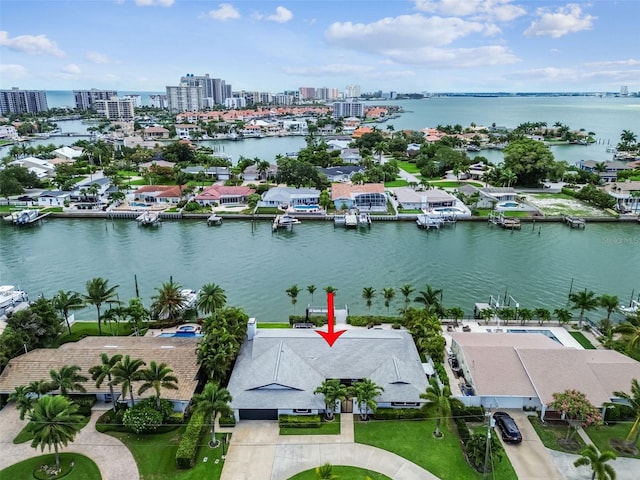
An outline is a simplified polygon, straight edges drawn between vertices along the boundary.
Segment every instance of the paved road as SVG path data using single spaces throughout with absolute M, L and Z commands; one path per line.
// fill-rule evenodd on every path
M 90 421 L 77 435 L 75 441 L 60 451 L 70 453 L 79 453 L 92 459 L 97 465 L 100 471 L 102 480 L 139 480 L 139 473 L 134 459 L 127 447 L 114 437 L 98 432 L 95 428 L 95 422 L 104 411 L 93 409 Z M 0 470 L 26 459 L 43 454 L 39 449 L 32 448 L 30 442 L 14 445 L 13 440 L 26 424 L 28 422 L 19 420 L 19 411 L 12 405 L 8 405 L 0 411 L 0 466 Z M 48 453 L 46 447 L 44 452 Z

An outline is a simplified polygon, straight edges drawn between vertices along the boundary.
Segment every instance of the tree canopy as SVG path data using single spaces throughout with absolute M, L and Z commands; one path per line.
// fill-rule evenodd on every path
M 554 167 L 555 163 L 553 154 L 546 145 L 541 142 L 527 138 L 523 138 L 510 143 L 504 150 L 504 168 L 508 169 L 516 175 L 517 179 L 516 184 L 533 186 L 538 184 L 545 179 L 548 174 Z

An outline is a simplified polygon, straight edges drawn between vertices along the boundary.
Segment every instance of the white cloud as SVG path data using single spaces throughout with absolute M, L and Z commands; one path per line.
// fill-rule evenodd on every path
M 0 64 L 0 76 L 5 79 L 9 80 L 13 80 L 22 79 L 27 77 L 27 70 L 24 66 L 17 64 Z
M 289 21 L 293 18 L 293 13 L 285 7 L 278 6 L 275 13 L 266 17 L 267 20 L 272 21 L 279 23 L 285 23 Z
M 216 20 L 224 21 L 232 19 L 236 19 L 240 18 L 240 14 L 238 10 L 232 5 L 228 3 L 220 3 L 218 9 L 209 11 L 208 16 L 213 19 Z
M 59 49 L 56 43 L 50 40 L 44 35 L 39 35 L 35 36 L 31 35 L 22 35 L 11 38 L 10 39 L 8 31 L 0 31 L 0 46 L 5 46 L 11 50 L 28 54 L 39 54 L 56 56 L 61 57 L 65 55 L 63 51 Z
M 634 59 L 628 59 L 626 60 L 610 61 L 592 62 L 588 62 L 583 65 L 591 67 L 597 67 L 620 66 L 635 66 L 640 65 L 640 60 Z
M 398 63 L 418 65 L 424 65 L 432 67 L 445 68 L 467 68 L 511 64 L 519 62 L 519 58 L 503 46 L 494 45 L 472 48 L 439 48 L 425 47 L 409 51 L 404 49 L 392 50 L 387 51 L 384 53 Z
M 504 22 L 508 22 L 526 14 L 526 8 L 513 4 L 512 0 L 415 0 L 415 6 L 417 10 L 432 13 L 448 16 L 463 17 L 467 16 L 482 19 Z
M 135 0 L 136 5 L 139 6 L 157 6 L 168 7 L 173 5 L 175 1 L 176 0 Z
M 62 73 L 76 75 L 81 73 L 81 70 L 79 66 L 75 64 L 69 64 L 67 65 L 62 67 L 60 70 Z
M 282 69 L 285 73 L 306 76 L 333 76 L 352 75 L 375 72 L 375 67 L 368 65 L 340 64 L 330 64 L 322 66 L 298 67 L 283 67 Z
M 95 51 L 91 51 L 86 53 L 86 57 L 89 62 L 96 64 L 105 64 L 110 63 L 110 60 L 108 56 Z
M 569 4 L 565 6 L 557 8 L 555 12 L 552 12 L 547 9 L 541 8 L 537 10 L 537 14 L 540 18 L 532 23 L 523 33 L 527 36 L 549 36 L 553 38 L 558 38 L 565 35 L 585 30 L 590 30 L 596 17 L 583 13 L 581 7 L 576 4 Z

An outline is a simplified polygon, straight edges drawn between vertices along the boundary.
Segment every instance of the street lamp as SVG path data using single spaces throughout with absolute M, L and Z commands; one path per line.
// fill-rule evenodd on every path
M 490 457 L 491 445 L 491 433 L 492 429 L 495 425 L 495 422 L 491 413 L 487 411 L 485 414 L 487 418 L 487 437 L 485 453 L 485 459 L 483 469 L 483 479 L 487 479 L 488 469 L 488 465 Z

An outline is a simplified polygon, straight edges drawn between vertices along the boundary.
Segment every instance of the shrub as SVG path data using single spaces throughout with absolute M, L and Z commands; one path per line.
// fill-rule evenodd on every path
M 449 386 L 449 379 L 445 368 L 443 364 L 439 363 L 434 363 L 434 369 L 438 376 L 440 380 L 444 385 Z
M 184 207 L 184 210 L 188 212 L 191 212 L 199 210 L 201 207 L 197 202 L 191 201 L 192 202 L 188 202 Z
M 474 407 L 476 406 L 465 406 L 461 404 L 455 403 L 452 406 L 452 417 L 457 418 L 461 418 L 466 421 L 479 422 L 484 422 L 485 418 L 485 412 L 482 406 Z
M 156 397 L 150 397 L 138 401 L 133 408 L 150 408 L 160 412 L 162 416 L 162 423 L 167 423 L 174 415 L 173 407 L 172 403 L 168 400 L 164 399 L 160 399 L 160 408 L 158 411 L 156 404 Z
M 363 316 L 349 315 L 346 322 L 354 326 L 358 326 L 363 327 L 369 325 L 371 322 L 373 325 L 390 324 L 394 324 L 403 325 L 405 320 L 401 317 L 382 316 L 368 315 Z
M 414 419 L 419 419 L 428 418 L 429 414 L 425 410 L 417 408 L 404 408 L 400 409 L 390 408 L 378 408 L 373 415 L 374 420 L 391 420 Z
M 232 415 L 228 416 L 220 416 L 219 421 L 218 419 L 220 427 L 233 427 L 236 425 L 236 421 L 235 416 Z
M 278 419 L 280 428 L 320 428 L 322 421 L 320 415 L 279 415 Z
M 183 469 L 192 468 L 195 464 L 201 439 L 208 426 L 205 422 L 205 415 L 204 411 L 195 411 L 191 417 L 176 451 L 176 464 L 178 468 Z
M 137 405 L 126 410 L 123 416 L 123 423 L 125 427 L 136 433 L 150 432 L 156 430 L 162 423 L 163 418 L 162 413 L 153 408 L 149 407 L 145 405 L 141 406 Z
M 308 317 L 300 315 L 289 315 L 289 321 L 290 325 L 297 323 L 311 323 L 319 327 L 324 326 L 327 322 L 327 317 L 323 315 L 313 315 Z
M 465 420 L 461 418 L 454 418 L 454 422 L 458 433 L 458 435 L 463 444 L 468 442 L 467 441 L 471 438 L 471 434 Z
M 96 401 L 95 396 L 91 395 L 84 395 L 80 396 L 73 396 L 72 401 L 79 407 L 78 412 L 81 415 L 87 417 L 91 415 L 91 410 Z

